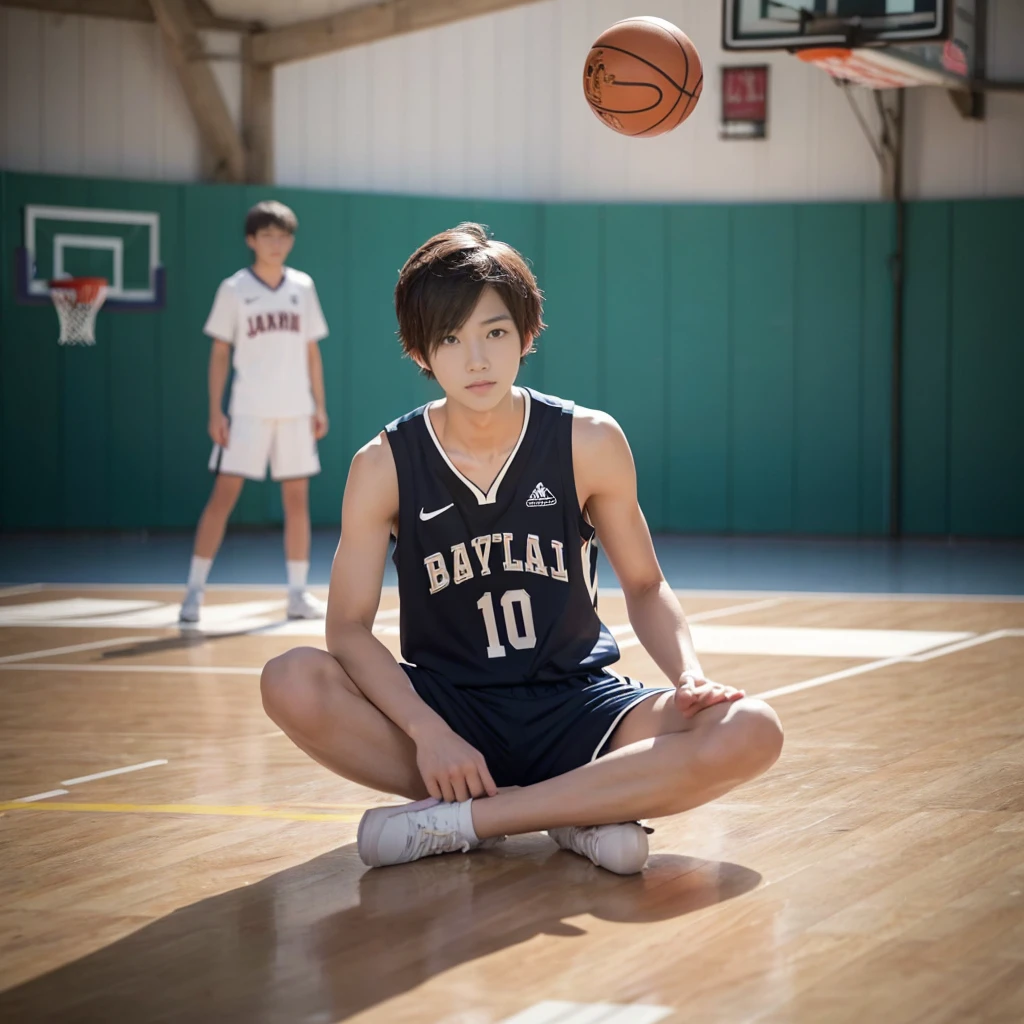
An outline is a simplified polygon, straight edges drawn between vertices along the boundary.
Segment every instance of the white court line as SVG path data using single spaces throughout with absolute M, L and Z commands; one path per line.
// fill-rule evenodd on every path
M 672 587 L 677 595 L 699 598 L 720 597 L 746 597 L 775 598 L 783 601 L 791 599 L 835 599 L 872 602 L 890 601 L 909 602 L 947 601 L 1024 603 L 1024 594 L 913 593 L 877 591 L 861 592 L 746 589 L 729 589 Z M 60 582 L 28 585 L 38 590 L 114 591 L 185 591 L 184 583 L 153 584 Z M 286 587 L 279 583 L 260 584 L 206 584 L 206 592 L 227 591 L 281 591 Z M 619 587 L 599 587 L 598 594 L 601 598 L 625 596 Z M 384 585 L 381 591 L 382 595 L 397 596 L 399 588 L 395 585 Z M 326 584 L 309 586 L 311 591 L 325 593 L 329 588 Z
M 556 1001 L 544 1001 L 503 1020 L 500 1024 L 655 1024 L 674 1012 L 672 1008 L 660 1006 L 637 1004 L 628 1005 L 604 1003 L 587 1003 Z
M 746 611 L 754 611 L 776 606 L 781 603 L 781 598 L 773 598 L 764 600 L 696 613 L 686 616 L 688 622 L 701 622 L 740 613 Z
M 161 665 L 109 665 L 66 663 L 23 663 L 10 665 L 0 663 L 0 671 L 56 671 L 100 673 L 164 674 L 233 675 L 261 676 L 262 668 L 241 667 L 233 666 L 223 667 L 217 666 Z
M 160 759 L 97 773 L 62 781 L 60 785 L 67 786 L 75 785 L 100 779 L 124 774 L 152 767 L 165 765 L 169 762 L 165 759 Z
M 753 602 L 686 615 L 687 623 L 704 621 L 728 616 L 746 611 L 754 611 L 776 606 L 782 601 L 779 597 Z M 633 637 L 618 644 L 620 651 L 640 644 L 640 639 Z M 612 633 L 617 636 L 621 633 L 631 632 L 633 628 L 628 624 L 610 627 Z
M 775 606 L 781 603 L 780 599 L 775 598 L 716 609 L 685 616 L 688 623 L 705 621 L 716 618 L 724 617 L 747 611 L 753 611 Z M 632 627 L 628 624 L 609 627 L 613 635 L 632 631 Z M 640 640 L 634 639 L 621 644 L 619 648 L 635 646 Z
M 1024 629 L 1005 629 L 978 636 L 914 655 L 883 659 L 760 693 L 753 696 L 764 700 L 822 686 L 832 682 L 871 672 L 897 664 L 924 662 L 996 640 L 1011 637 L 1024 637 Z
M 913 593 L 876 591 L 867 592 L 774 590 L 751 589 L 699 589 L 683 587 L 672 587 L 677 596 L 701 599 L 715 597 L 772 597 L 783 601 L 791 599 L 835 599 L 872 602 L 897 601 L 916 602 L 942 601 L 959 602 L 995 602 L 1024 603 L 1024 595 L 1018 594 Z M 600 598 L 625 596 L 621 588 L 601 587 L 597 591 Z
M 0 588 L 0 598 L 17 595 L 37 592 L 43 589 L 44 584 L 34 583 L 32 584 L 18 585 Z
M 26 802 L 24 803 L 34 802 L 50 798 L 56 796 L 69 794 L 67 789 L 57 789 L 21 798 L 15 802 Z
M 91 642 L 12 655 L 0 657 L 0 664 L 6 664 L 26 660 L 30 660 L 37 657 L 57 655 L 110 647 L 125 644 L 136 644 L 156 640 L 158 637 L 146 636 L 131 636 Z

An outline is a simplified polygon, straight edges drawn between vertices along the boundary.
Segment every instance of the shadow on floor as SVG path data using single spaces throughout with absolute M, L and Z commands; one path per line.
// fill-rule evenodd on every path
M 9 1024 L 46 1021 L 78 1022 L 291 1024 L 340 1021 L 408 991 L 457 966 L 545 935 L 552 937 L 543 958 L 552 963 L 552 980 L 571 968 L 577 942 L 586 942 L 586 914 L 605 922 L 632 924 L 669 920 L 753 891 L 762 878 L 757 872 L 735 864 L 664 855 L 653 856 L 644 874 L 625 878 L 607 873 L 574 855 L 555 850 L 548 839 L 537 835 L 516 838 L 494 851 L 435 858 L 395 868 L 365 870 L 351 845 L 251 884 L 183 908 L 106 947 L 0 995 L 0 1018 Z M 566 921 L 583 917 L 582 927 Z

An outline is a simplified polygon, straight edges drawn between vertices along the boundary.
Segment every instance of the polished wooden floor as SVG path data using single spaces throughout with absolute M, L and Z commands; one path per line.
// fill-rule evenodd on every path
M 356 823 L 363 808 L 389 799 L 334 777 L 298 753 L 262 714 L 258 670 L 269 657 L 298 643 L 320 643 L 285 624 L 279 591 L 214 591 L 208 631 L 181 633 L 170 621 L 176 590 L 109 588 L 0 590 L 0 1021 L 125 1022 L 403 1022 L 429 1024 L 696 1022 L 1014 1022 L 1024 1021 L 1024 601 L 1008 599 L 906 599 L 750 594 L 683 595 L 709 674 L 771 699 L 787 729 L 786 751 L 770 774 L 713 805 L 655 824 L 650 865 L 641 877 L 617 878 L 533 835 L 511 840 L 498 850 L 367 872 L 354 851 Z M 623 672 L 657 682 L 651 662 L 623 627 Z M 601 600 L 606 622 L 625 625 L 623 601 L 613 594 Z M 378 621 L 384 642 L 397 644 L 391 594 Z

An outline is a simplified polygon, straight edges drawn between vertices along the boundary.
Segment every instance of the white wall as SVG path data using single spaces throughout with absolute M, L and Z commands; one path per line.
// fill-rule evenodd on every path
M 744 200 L 878 198 L 880 171 L 844 97 L 825 73 L 784 54 L 729 54 L 720 49 L 720 0 L 550 0 L 537 4 L 279 68 L 276 79 L 276 172 L 280 183 L 361 190 L 561 199 Z M 638 140 L 616 136 L 588 111 L 581 91 L 582 66 L 592 40 L 613 21 L 640 12 L 668 17 L 691 36 L 704 56 L 706 79 L 702 101 L 685 126 L 663 138 Z M 912 196 L 979 196 L 1024 194 L 1024 95 L 989 95 L 989 117 L 983 123 L 963 122 L 943 90 L 911 90 L 908 139 L 908 193 Z M 720 65 L 750 60 L 771 65 L 769 138 L 764 141 L 719 141 Z M 1024 0 L 993 0 L 990 21 L 993 73 L 1024 78 Z
M 275 74 L 276 172 L 280 184 L 358 190 L 541 199 L 755 200 L 878 198 L 879 169 L 841 92 L 824 73 L 785 54 L 752 55 L 771 65 L 769 138 L 764 141 L 719 141 L 720 65 L 747 62 L 748 55 L 721 52 L 719 0 L 549 0 L 536 4 L 279 68 Z M 201 179 L 199 137 L 155 26 L 0 8 L 0 166 L 11 169 L 163 180 Z M 603 126 L 587 109 L 581 86 L 583 61 L 592 41 L 609 23 L 639 11 L 669 18 L 690 34 L 704 57 L 706 78 L 702 100 L 685 127 L 658 139 L 624 139 Z M 1024 195 L 1024 94 L 990 94 L 985 122 L 964 122 L 941 90 L 921 89 L 908 93 L 907 190 L 911 197 Z M 1024 79 L 1024 0 L 990 0 L 990 75 Z M 212 64 L 235 116 L 240 106 L 241 74 L 237 60 Z M 238 40 L 228 33 L 207 33 L 208 50 L 237 55 Z
M 198 180 L 202 177 L 198 133 L 156 25 L 41 13 L 0 7 L 0 164 L 4 169 L 154 180 Z M 212 65 L 231 111 L 238 117 L 241 100 L 241 64 L 236 61 L 215 61 Z M 238 37 L 227 33 L 203 33 L 204 46 L 217 54 L 238 54 Z
M 1024 195 L 1024 93 L 989 92 L 985 97 L 986 115 L 983 122 L 962 119 L 954 110 L 946 92 L 934 89 L 917 89 L 909 92 L 907 147 L 907 177 L 910 194 L 922 198 Z M 1024 0 L 989 0 L 987 76 L 992 79 L 1024 81 Z

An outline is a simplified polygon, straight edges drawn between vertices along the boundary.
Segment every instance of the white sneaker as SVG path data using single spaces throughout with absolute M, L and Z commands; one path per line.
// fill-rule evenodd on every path
M 326 615 L 326 604 L 315 597 L 305 590 L 290 590 L 288 595 L 287 608 L 287 616 L 291 619 L 323 619 Z
M 647 833 L 643 826 L 636 823 L 624 823 L 585 827 L 566 827 L 548 830 L 547 834 L 563 849 L 576 853 L 589 859 L 596 865 L 617 874 L 626 875 L 640 872 L 646 863 L 649 851 Z
M 410 862 L 428 856 L 456 852 L 467 852 L 482 845 L 472 828 L 471 801 L 448 803 L 430 799 L 398 806 L 374 808 L 365 812 L 360 822 L 357 839 L 358 855 L 367 866 L 378 867 Z
M 199 621 L 204 592 L 203 588 L 197 587 L 188 587 L 179 614 L 179 621 L 185 623 L 195 623 Z

